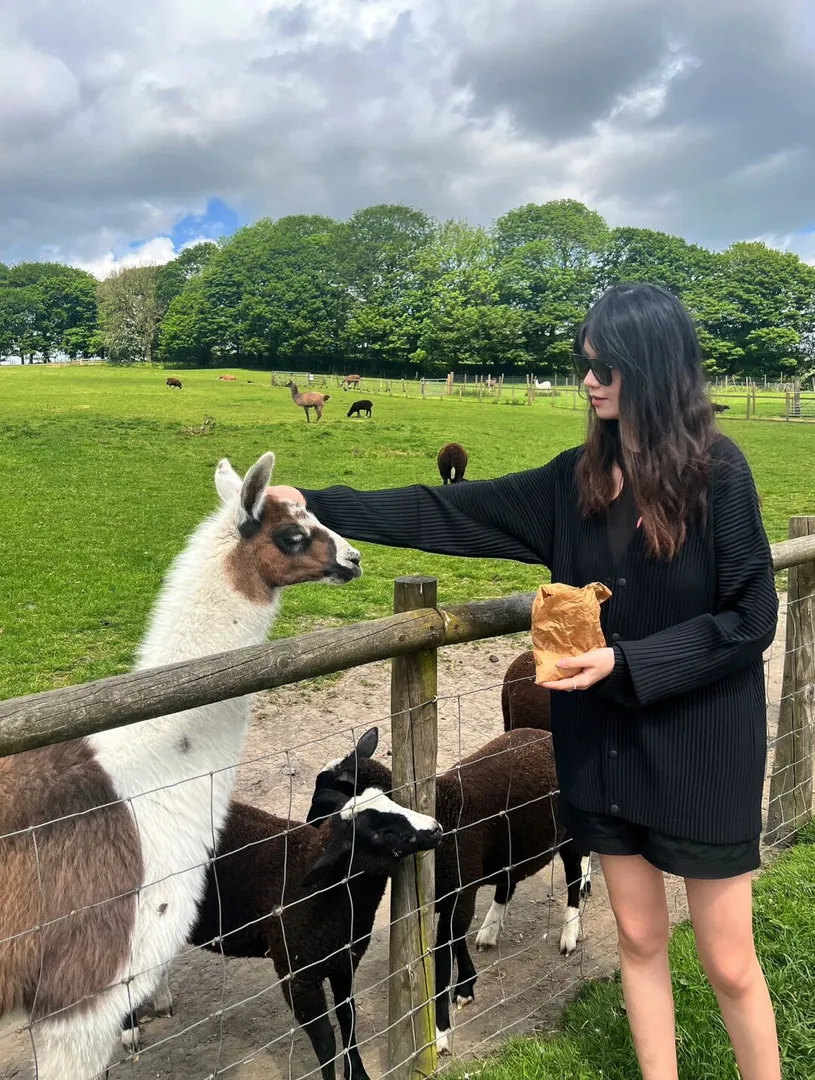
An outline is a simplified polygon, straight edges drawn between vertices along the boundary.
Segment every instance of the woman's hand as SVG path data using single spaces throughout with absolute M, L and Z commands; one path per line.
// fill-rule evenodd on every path
M 563 659 L 557 662 L 557 667 L 565 672 L 566 677 L 561 680 L 542 684 L 546 689 L 568 691 L 586 689 L 610 675 L 615 665 L 614 648 L 604 647 L 573 657 Z
M 267 486 L 267 492 L 275 499 L 282 501 L 289 501 L 305 505 L 306 501 L 301 492 L 296 488 L 284 485 Z

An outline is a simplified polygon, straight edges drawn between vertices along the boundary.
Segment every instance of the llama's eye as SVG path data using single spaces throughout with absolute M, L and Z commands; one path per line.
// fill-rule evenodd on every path
M 310 536 L 297 526 L 286 526 L 273 532 L 271 537 L 272 541 L 281 552 L 288 554 L 299 552 L 307 548 L 310 542 Z

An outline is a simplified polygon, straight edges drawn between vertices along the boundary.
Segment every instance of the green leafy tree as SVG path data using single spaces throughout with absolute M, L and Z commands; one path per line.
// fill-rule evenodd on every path
M 597 278 L 601 290 L 623 282 L 646 282 L 661 286 L 682 298 L 716 271 L 716 255 L 704 248 L 688 243 L 680 237 L 649 229 L 622 227 L 611 230 L 608 245 L 600 257 Z
M 209 242 L 202 242 L 184 249 L 178 256 L 158 269 L 156 286 L 158 302 L 163 311 L 167 310 L 172 300 L 182 292 L 186 284 L 205 270 L 217 249 L 217 245 Z
M 97 322 L 96 291 L 97 281 L 87 272 L 60 264 L 29 262 L 5 268 L 0 276 L 0 350 L 32 361 L 37 357 L 47 362 L 61 351 L 73 357 L 89 354 L 92 338 Z
M 153 361 L 156 346 L 161 309 L 157 293 L 158 267 L 152 265 L 117 270 L 99 285 L 99 318 L 103 345 L 110 363 L 127 364 Z

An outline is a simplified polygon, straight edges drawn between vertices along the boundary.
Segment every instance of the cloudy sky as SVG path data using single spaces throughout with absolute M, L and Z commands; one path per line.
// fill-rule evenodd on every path
M 356 208 L 378 202 L 406 202 L 436 214 L 485 223 L 520 203 L 572 196 L 600 210 L 611 223 L 657 227 L 714 247 L 757 236 L 815 261 L 815 2 L 809 0 L 237 0 L 5 0 L 0 5 L 0 259 L 57 258 L 104 273 L 119 262 L 164 261 L 188 241 L 221 235 L 260 216 L 312 211 L 345 218 Z

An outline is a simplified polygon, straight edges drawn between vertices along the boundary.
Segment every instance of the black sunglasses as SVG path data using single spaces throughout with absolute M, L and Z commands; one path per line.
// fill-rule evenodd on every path
M 612 382 L 613 369 L 611 365 L 599 358 L 591 359 L 581 353 L 572 353 L 572 360 L 575 371 L 581 380 L 585 379 L 590 370 L 599 383 L 604 386 L 610 386 Z

